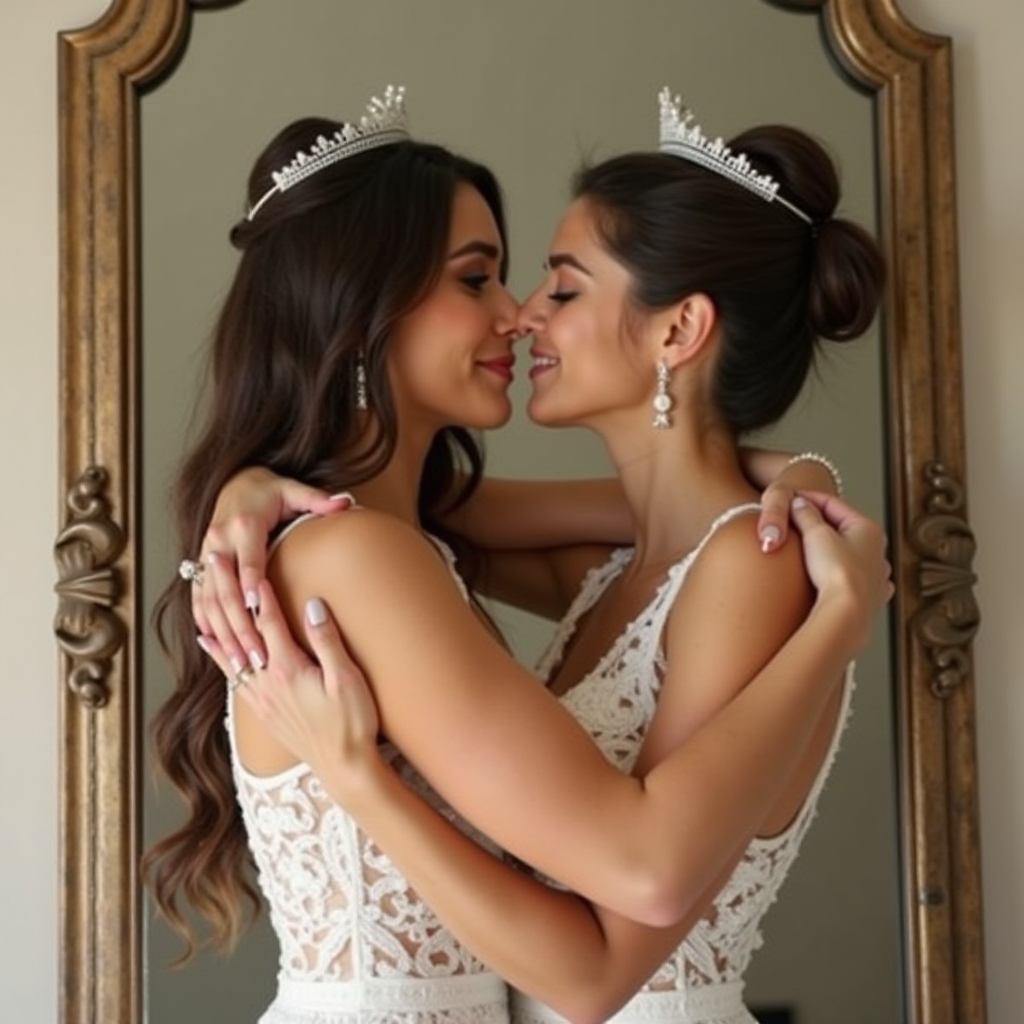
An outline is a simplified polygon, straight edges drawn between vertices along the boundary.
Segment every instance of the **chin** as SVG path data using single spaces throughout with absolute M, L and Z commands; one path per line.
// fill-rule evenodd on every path
M 552 407 L 550 403 L 546 403 L 533 397 L 527 402 L 525 411 L 529 419 L 538 426 L 553 428 L 571 426 L 576 425 L 575 421 L 559 413 L 557 409 Z
M 482 413 L 466 424 L 470 429 L 489 430 L 497 429 L 506 425 L 511 418 L 512 410 L 511 402 L 507 401 L 500 406 Z

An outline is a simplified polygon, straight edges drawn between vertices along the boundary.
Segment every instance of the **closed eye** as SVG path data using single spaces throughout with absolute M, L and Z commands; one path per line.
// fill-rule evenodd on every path
M 491 274 L 480 274 L 471 274 L 462 276 L 461 280 L 467 287 L 476 292 L 482 292 L 491 278 Z

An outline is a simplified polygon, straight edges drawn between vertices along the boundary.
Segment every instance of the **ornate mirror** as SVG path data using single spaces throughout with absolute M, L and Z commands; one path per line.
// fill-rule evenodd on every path
M 247 165 L 270 132 L 300 113 L 352 114 L 389 80 L 407 84 L 416 131 L 493 164 L 510 198 L 515 291 L 529 287 L 562 202 L 568 173 L 580 158 L 653 143 L 656 88 L 665 83 L 684 92 L 714 135 L 766 120 L 793 121 L 821 136 L 840 154 L 848 200 L 859 219 L 876 228 L 889 260 L 891 283 L 879 333 L 854 358 L 824 369 L 824 397 L 809 398 L 830 425 L 805 433 L 805 410 L 776 438 L 790 448 L 821 444 L 844 466 L 854 499 L 887 521 L 898 588 L 882 641 L 861 667 L 858 719 L 880 716 L 871 729 L 855 720 L 848 745 L 864 747 L 860 768 L 823 803 L 821 832 L 840 822 L 828 859 L 833 874 L 792 880 L 810 902 L 838 901 L 841 875 L 881 928 L 853 975 L 831 985 L 885 986 L 895 1017 L 917 1024 L 980 1024 L 984 1019 L 971 639 L 979 622 L 972 592 L 973 537 L 966 521 L 949 42 L 907 24 L 892 0 L 703 0 L 648 0 L 644 15 L 666 27 L 639 26 L 629 0 L 518 0 L 502 7 L 402 0 L 305 0 L 302 4 L 116 0 L 99 23 L 60 36 L 62 319 L 61 477 L 68 509 L 56 546 L 62 701 L 62 1019 L 68 1024 L 172 1020 L 192 1010 L 169 994 L 186 983 L 163 977 L 170 953 L 137 882 L 139 849 L 158 825 L 143 728 L 163 684 L 147 638 L 152 598 L 170 571 L 160 517 L 170 464 L 181 443 L 201 344 L 231 264 L 224 237 L 239 208 Z M 539 451 L 513 431 L 489 444 L 493 464 L 520 476 L 537 470 Z M 345 58 L 303 61 L 302 34 L 337 39 L 340 25 L 367 44 Z M 212 959 L 187 970 L 230 988 L 230 1006 L 241 1012 L 238 965 Z M 885 834 L 867 854 L 848 845 L 872 815 Z M 418 66 L 393 57 L 403 34 L 427 55 Z M 770 976 L 783 969 L 770 960 L 757 982 L 766 1004 L 776 999 Z M 843 786 L 875 795 L 866 809 L 842 804 Z M 438 58 L 457 21 L 462 43 L 456 61 Z M 856 873 L 865 862 L 883 864 L 881 880 L 863 883 Z M 791 899 L 788 890 L 767 922 L 769 950 L 782 943 L 771 920 Z M 791 929 L 827 947 L 804 916 Z M 575 439 L 551 443 L 577 464 Z M 849 380 L 864 377 L 867 391 L 851 395 Z M 642 58 L 628 74 L 622 69 L 628 53 Z M 509 112 L 516 96 L 526 105 L 519 118 Z M 615 98 L 597 90 L 614 81 Z M 540 153 L 558 161 L 540 169 Z

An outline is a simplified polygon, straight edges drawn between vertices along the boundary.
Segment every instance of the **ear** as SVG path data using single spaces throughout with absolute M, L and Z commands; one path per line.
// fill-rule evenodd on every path
M 665 311 L 667 318 L 663 321 L 658 358 L 664 360 L 670 369 L 692 362 L 709 350 L 718 337 L 719 317 L 713 301 L 707 294 L 698 292 L 689 295 L 669 310 Z

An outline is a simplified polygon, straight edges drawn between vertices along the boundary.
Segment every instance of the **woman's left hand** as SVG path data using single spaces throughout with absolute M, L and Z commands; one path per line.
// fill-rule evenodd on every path
M 320 490 L 277 475 L 262 467 L 249 467 L 240 471 L 221 489 L 200 549 L 201 582 L 192 586 L 193 615 L 204 650 L 218 644 L 230 659 L 235 671 L 244 666 L 258 667 L 265 659 L 266 653 L 252 614 L 258 606 L 258 587 L 265 574 L 269 535 L 275 527 L 304 512 L 326 515 L 351 506 L 351 496 L 346 494 L 331 496 Z
M 763 488 L 761 499 L 762 510 L 758 522 L 758 534 L 763 552 L 769 553 L 779 550 L 785 543 L 790 527 L 790 510 L 793 499 L 798 493 L 808 491 L 839 495 L 839 478 L 831 464 L 820 456 L 807 454 L 795 455 L 791 453 L 750 447 L 741 447 L 740 454 L 743 471 L 755 486 Z
M 880 525 L 835 495 L 822 493 L 806 492 L 796 498 L 792 507 L 793 522 L 803 537 L 803 555 L 808 574 L 818 593 L 817 602 L 838 598 L 842 601 L 848 621 L 859 628 L 856 644 L 861 647 L 868 642 L 874 615 L 891 600 L 895 592 L 892 576 L 892 567 L 887 556 L 887 537 Z
M 369 759 L 379 759 L 377 744 L 380 722 L 377 706 L 363 674 L 347 650 L 337 626 L 323 602 L 316 597 L 307 602 L 305 613 L 305 633 L 313 658 L 296 641 L 282 612 L 270 582 L 260 582 L 258 624 L 268 653 L 265 666 L 236 674 L 215 641 L 211 653 L 227 676 L 242 680 L 236 692 L 248 703 L 261 723 L 294 755 L 321 775 L 327 770 L 340 783 L 348 776 L 355 782 Z

